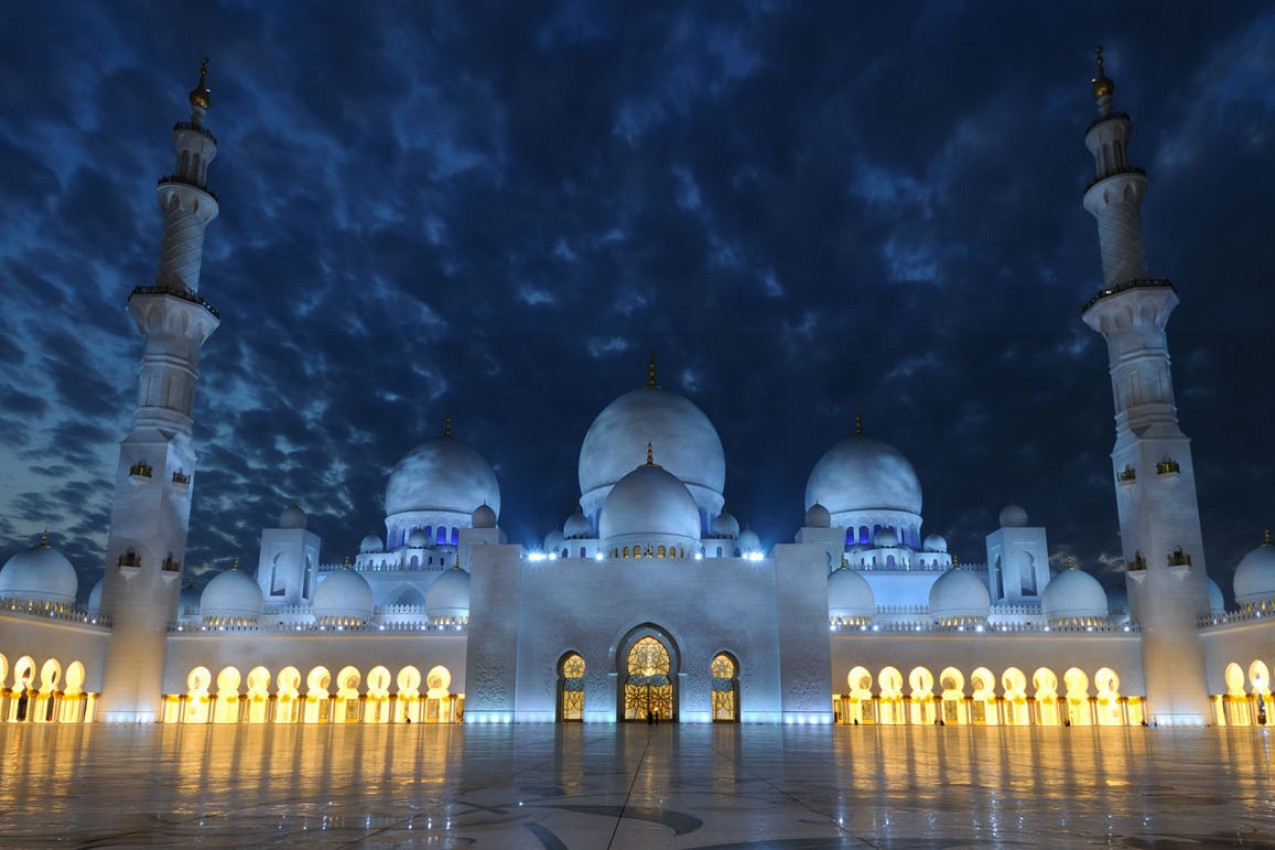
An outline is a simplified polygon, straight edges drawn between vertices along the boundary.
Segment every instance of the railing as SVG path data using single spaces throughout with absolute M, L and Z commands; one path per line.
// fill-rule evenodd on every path
M 209 189 L 204 185 L 200 185 L 177 175 L 168 175 L 161 178 L 157 181 L 157 185 L 180 185 L 198 189 L 213 198 L 214 201 L 218 201 L 216 193 Z
M 216 318 L 220 319 L 220 313 L 213 305 L 196 293 L 174 287 L 160 285 L 135 287 L 130 295 L 164 295 L 176 297 L 203 307 Z
M 1087 625 L 1069 624 L 1050 625 L 1029 623 L 970 625 L 951 626 L 934 623 L 901 622 L 883 622 L 866 625 L 830 626 L 830 632 L 844 634 L 867 633 L 938 633 L 953 634 L 960 633 L 998 635 L 1009 633 L 1066 633 L 1070 634 L 1093 633 L 1113 634 L 1118 633 L 1133 633 L 1138 631 L 1137 625 L 1130 623 L 1103 623 Z
M 1087 191 L 1100 182 L 1110 177 L 1125 174 L 1133 174 L 1145 176 L 1146 172 L 1143 168 L 1131 166 L 1126 166 L 1095 177 L 1088 181 L 1085 187 L 1085 191 Z
M 1081 309 L 1082 315 L 1102 299 L 1134 289 L 1144 288 L 1155 289 L 1169 289 L 1176 293 L 1176 288 L 1168 278 L 1135 278 L 1101 290 L 1088 300 Z
M 314 623 L 287 623 L 283 622 L 261 623 L 254 625 L 226 625 L 208 626 L 198 623 L 186 623 L 178 621 L 168 623 L 168 630 L 194 636 L 210 636 L 227 633 L 266 633 L 275 634 L 298 633 L 317 633 L 364 634 L 368 635 L 422 633 L 463 635 L 468 631 L 465 624 L 436 624 L 425 622 L 393 623 L 370 623 L 358 626 L 321 625 Z
M 1246 622 L 1263 619 L 1275 619 L 1270 610 L 1264 611 L 1259 608 L 1252 608 L 1217 614 L 1209 614 L 1200 616 L 1197 621 L 1198 627 L 1204 628 L 1229 624 Z
M 8 598 L 0 600 L 0 612 L 7 612 L 25 615 L 41 619 L 52 619 L 68 622 L 107 627 L 111 626 L 111 619 L 99 613 L 91 613 L 84 608 L 57 605 L 40 601 Z
M 209 139 L 215 144 L 217 143 L 216 137 L 206 128 L 200 125 L 197 125 L 192 122 L 176 122 L 173 127 L 174 132 L 184 130 L 197 132 Z

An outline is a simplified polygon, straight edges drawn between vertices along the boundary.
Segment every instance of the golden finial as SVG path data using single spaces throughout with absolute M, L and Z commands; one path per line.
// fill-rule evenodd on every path
M 863 426 L 861 412 L 856 412 L 855 421 L 855 436 L 863 436 Z
M 960 569 L 960 565 L 957 556 L 953 554 L 952 557 L 952 569 L 956 570 Z
M 197 107 L 206 110 L 210 108 L 211 98 L 211 93 L 206 85 L 207 69 L 209 58 L 203 57 L 199 74 L 199 82 L 195 89 L 191 90 L 189 97 L 192 107 Z
M 42 532 L 41 539 L 39 545 L 44 548 L 50 548 L 49 539 L 47 529 Z M 1269 540 L 1269 532 L 1268 534 L 1268 542 Z
M 1070 555 L 1065 558 L 1065 566 L 1067 570 L 1073 570 L 1077 569 L 1077 565 L 1076 558 Z
M 650 352 L 648 366 L 648 381 L 647 386 L 650 388 L 655 388 L 659 386 L 657 381 L 656 366 L 656 349 L 652 348 Z
M 1104 68 L 1103 47 L 1099 45 L 1093 49 L 1096 57 L 1097 73 L 1096 77 L 1091 80 L 1093 98 L 1097 100 L 1104 97 L 1110 97 L 1114 91 L 1114 81 L 1106 76 Z
M 239 571 L 239 556 L 236 555 L 233 560 L 232 571 Z
M 445 421 L 443 435 L 445 437 L 452 437 L 452 421 L 450 415 L 445 416 Z
M 1275 545 L 1272 540 L 1270 530 L 1266 529 L 1264 532 L 1264 539 L 1263 546 L 1270 546 Z
M 646 466 L 654 466 L 656 465 L 653 459 L 653 447 L 652 443 L 648 441 L 647 450 L 647 455 Z
M 346 570 L 350 570 L 350 560 L 348 554 L 344 560 L 344 564 L 343 568 Z

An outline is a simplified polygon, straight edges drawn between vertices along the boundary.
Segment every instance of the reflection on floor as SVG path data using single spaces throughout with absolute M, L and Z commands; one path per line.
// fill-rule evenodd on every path
M 1176 730 L 1129 728 L 655 726 L 167 726 L 149 727 L 0 725 L 0 848 L 131 847 L 482 848 L 560 850 L 567 848 L 702 848 L 752 850 L 821 850 L 825 848 L 1110 847 L 1130 848 L 1275 847 L 1268 830 L 1275 787 L 1267 729 Z

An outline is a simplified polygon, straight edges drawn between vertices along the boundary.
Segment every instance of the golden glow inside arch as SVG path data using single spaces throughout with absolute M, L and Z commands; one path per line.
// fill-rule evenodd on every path
M 562 659 L 559 673 L 560 719 L 565 722 L 583 721 L 585 700 L 584 677 L 586 669 L 586 662 L 579 653 L 571 652 Z
M 671 658 L 668 648 L 654 636 L 646 635 L 634 642 L 627 653 L 625 667 L 627 674 L 624 685 L 624 720 L 669 719 L 674 718 L 673 683 L 671 676 Z

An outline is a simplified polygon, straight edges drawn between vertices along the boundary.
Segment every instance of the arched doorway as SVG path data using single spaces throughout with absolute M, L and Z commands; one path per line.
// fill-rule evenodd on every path
M 727 653 L 720 653 L 713 660 L 710 667 L 712 679 L 711 709 L 713 722 L 722 722 L 735 723 L 739 722 L 739 700 L 738 665 L 733 657 Z
M 559 664 L 558 689 L 558 720 L 562 722 L 582 722 L 584 710 L 584 678 L 586 667 L 585 661 L 579 653 L 571 652 L 563 656 Z
M 634 630 L 621 645 L 617 666 L 621 688 L 619 711 L 619 719 L 625 721 L 677 721 L 677 678 L 679 659 L 672 641 L 656 628 L 648 626 Z

